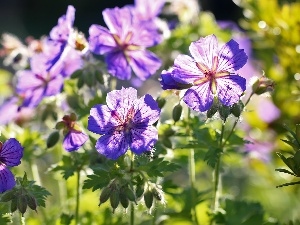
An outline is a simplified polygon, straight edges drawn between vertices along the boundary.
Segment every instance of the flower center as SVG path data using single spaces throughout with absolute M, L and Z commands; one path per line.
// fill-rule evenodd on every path
M 125 117 L 125 118 L 120 117 L 118 113 L 115 110 L 111 112 L 111 116 L 117 120 L 118 121 L 118 125 L 115 127 L 115 131 L 118 132 L 122 131 L 128 134 L 133 126 L 133 124 L 132 120 L 134 116 L 134 109 L 132 106 L 128 111 L 126 116 Z
M 193 84 L 196 85 L 200 85 L 207 82 L 210 82 L 210 85 L 212 93 L 216 93 L 216 78 L 217 78 L 229 75 L 231 73 L 227 71 L 218 71 L 219 60 L 217 56 L 214 56 L 213 58 L 212 67 L 210 68 L 206 65 L 202 63 L 198 62 L 196 62 L 196 66 L 204 75 L 205 76 L 195 80 Z

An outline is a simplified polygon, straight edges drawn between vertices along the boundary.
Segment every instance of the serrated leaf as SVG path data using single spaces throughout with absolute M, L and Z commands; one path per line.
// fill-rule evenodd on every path
M 92 191 L 94 191 L 98 189 L 101 189 L 105 187 L 109 184 L 111 179 L 110 178 L 108 175 L 108 173 L 104 171 L 103 170 L 101 174 L 101 172 L 97 172 L 97 174 L 90 175 L 86 176 L 89 178 L 86 180 L 85 180 L 82 188 L 85 189 L 92 189 Z
M 208 165 L 212 167 L 213 168 L 215 168 L 215 166 L 217 162 L 219 159 L 220 155 L 222 151 L 222 149 L 218 148 L 210 148 L 206 153 L 204 157 L 204 161 L 206 161 Z

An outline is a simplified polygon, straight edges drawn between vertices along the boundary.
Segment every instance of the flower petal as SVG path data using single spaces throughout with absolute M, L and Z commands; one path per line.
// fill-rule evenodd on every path
M 99 153 L 107 157 L 107 158 L 115 160 L 116 159 L 122 155 L 125 154 L 129 147 L 128 142 L 125 137 L 124 134 L 125 133 L 119 132 L 121 133 L 116 133 L 112 135 L 104 135 L 99 138 L 96 143 L 96 148 Z
M 135 125 L 139 125 L 138 126 L 142 124 L 145 125 L 151 125 L 156 122 L 159 118 L 160 112 L 160 108 L 159 108 L 157 103 L 153 98 L 151 95 L 146 94 L 146 95 L 139 99 L 136 103 L 134 107 L 135 111 L 134 118 L 133 116 L 132 121 Z
M 122 80 L 126 80 L 130 79 L 131 75 L 131 69 L 126 58 L 123 51 L 117 51 L 115 52 L 111 52 L 107 54 L 106 59 L 107 68 L 109 73 L 114 76 Z
M 129 51 L 128 54 L 130 58 L 130 59 L 129 63 L 137 77 L 138 77 L 142 80 L 145 80 L 155 73 L 160 67 L 161 65 L 161 61 L 156 55 L 149 51 L 145 50 L 140 50 L 138 51 Z
M 0 148 L 0 164 L 2 163 L 6 165 L 11 167 L 19 165 L 21 163 L 21 159 L 23 155 L 23 148 L 19 142 L 14 138 L 11 138 L 4 142 L 4 143 L 1 150 Z
M 112 113 L 110 109 L 105 105 L 98 104 L 91 108 L 90 113 L 90 115 L 88 119 L 88 130 L 90 130 L 92 132 L 99 134 L 105 134 L 111 131 L 114 127 L 118 125 L 118 121 L 115 120 L 113 116 L 112 118 Z
M 132 28 L 133 17 L 131 11 L 130 7 L 126 6 L 121 8 L 116 7 L 112 9 L 106 9 L 102 12 L 104 21 L 111 32 L 111 33 L 116 34 L 119 36 L 122 41 L 124 41 L 127 35 Z
M 199 63 L 203 64 L 209 68 L 212 68 L 213 64 L 214 57 L 217 56 L 218 50 L 218 41 L 215 35 L 208 35 L 207 37 L 201 38 L 197 41 L 196 42 L 192 42 L 189 48 L 189 50 L 192 56 L 195 60 L 197 62 L 201 62 Z
M 64 138 L 63 145 L 64 149 L 70 152 L 73 151 L 77 150 L 88 140 L 88 136 L 82 132 L 70 131 Z
M 3 164 L 0 164 L 0 193 L 2 193 L 13 188 L 16 184 L 14 177 L 14 176 L 10 170 L 6 168 Z
M 128 110 L 132 107 L 134 103 L 137 99 L 137 90 L 133 88 L 129 87 L 130 88 L 123 88 L 123 86 L 121 90 L 115 90 L 108 93 L 106 99 L 107 105 L 110 109 L 115 110 L 123 109 L 122 111 L 123 113 L 121 114 L 127 114 Z
M 239 44 L 235 41 L 231 40 L 225 44 L 220 50 L 218 54 L 219 59 L 218 70 L 219 71 L 224 71 L 233 72 L 238 70 L 243 67 L 246 63 L 248 58 L 244 50 L 239 48 Z
M 182 90 L 190 87 L 192 86 L 188 84 L 184 84 L 176 82 L 174 78 L 173 77 L 173 69 L 172 69 L 169 71 L 163 70 L 161 74 L 161 76 L 160 83 L 163 90 L 170 89 Z
M 148 126 L 146 127 L 142 127 L 138 128 L 136 127 L 131 130 L 131 141 L 130 148 L 134 153 L 139 154 L 143 153 L 143 152 L 151 150 L 158 139 L 158 132 L 156 128 L 152 126 Z
M 96 54 L 105 54 L 111 51 L 115 48 L 116 48 L 116 43 L 110 31 L 106 28 L 99 25 L 94 25 L 96 24 L 92 25 L 91 25 L 89 29 L 89 47 L 92 52 Z
M 236 75 L 231 75 L 229 76 L 221 77 L 217 79 L 216 78 L 217 94 L 219 99 L 223 105 L 229 106 L 239 101 L 240 97 L 246 89 L 246 79 L 240 76 Z
M 210 85 L 209 81 L 198 86 L 194 86 L 188 89 L 185 93 L 183 100 L 190 108 L 196 111 L 200 111 L 202 112 L 206 111 L 212 106 L 213 100 L 213 95 L 211 91 Z
M 184 55 L 178 55 L 174 62 L 174 66 L 173 75 L 174 80 L 180 83 L 187 84 L 191 84 L 195 81 L 194 80 L 204 77 L 203 73 L 200 71 L 196 64 L 196 61 L 192 58 L 190 56 Z

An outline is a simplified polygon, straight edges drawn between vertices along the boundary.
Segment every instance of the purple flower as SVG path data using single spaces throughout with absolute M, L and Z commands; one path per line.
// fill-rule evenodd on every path
M 61 16 L 58 20 L 58 23 L 55 27 L 54 26 L 50 32 L 50 37 L 52 40 L 61 41 L 67 41 L 69 37 L 69 36 L 73 29 L 73 25 L 75 18 L 75 9 L 73 6 L 69 5 L 67 9 L 66 15 Z
M 107 105 L 98 104 L 91 109 L 88 121 L 88 129 L 94 133 L 102 135 L 98 140 L 95 147 L 99 153 L 104 155 L 108 158 L 112 159 L 116 159 L 125 153 L 129 149 L 135 153 L 138 154 L 151 150 L 158 138 L 157 129 L 151 125 L 158 120 L 160 114 L 160 110 L 155 100 L 148 94 L 140 98 L 137 98 L 137 90 L 133 88 L 121 88 L 123 89 L 113 91 L 107 94 Z
M 2 144 L 0 141 L 0 193 L 2 193 L 13 188 L 16 184 L 13 173 L 6 167 L 12 167 L 17 166 L 21 163 L 21 159 L 23 155 L 23 148 L 19 142 L 14 138 L 10 138 Z
M 139 22 L 132 11 L 131 7 L 116 8 L 112 9 L 107 9 L 103 11 L 103 17 L 109 29 L 95 24 L 89 28 L 89 42 L 91 51 L 96 54 L 105 55 L 108 72 L 122 80 L 130 80 L 132 70 L 142 81 L 148 78 L 158 70 L 161 64 L 160 59 L 153 53 L 145 49 L 146 47 L 150 47 L 158 44 L 159 35 L 157 30 L 153 29 L 152 24 L 148 30 L 147 24 L 143 22 Z
M 63 121 L 57 123 L 56 127 L 59 129 L 64 129 L 63 131 L 65 136 L 63 142 L 63 146 L 65 150 L 70 152 L 73 151 L 77 150 L 88 140 L 88 136 L 84 133 L 83 133 L 81 128 L 80 128 L 76 122 L 77 116 L 73 113 L 70 115 L 66 115 L 63 117 Z
M 143 21 L 146 21 L 151 20 L 157 17 L 160 13 L 166 1 L 164 0 L 154 0 L 150 1 L 140 0 L 135 0 L 135 4 L 136 14 L 139 19 Z
M 189 48 L 192 57 L 185 55 L 180 55 L 175 59 L 173 71 L 171 74 L 173 80 L 178 83 L 193 85 L 185 93 L 183 100 L 188 106 L 194 110 L 203 112 L 209 109 L 213 103 L 214 96 L 217 96 L 220 102 L 224 105 L 229 106 L 239 101 L 240 97 L 246 89 L 246 80 L 242 77 L 236 74 L 236 71 L 243 67 L 247 61 L 247 56 L 243 50 L 239 48 L 237 41 L 231 40 L 221 47 L 218 46 L 217 38 L 213 35 L 209 35 L 209 36 L 202 38 L 195 42 L 192 42 Z
M 30 70 L 24 70 L 18 72 L 18 79 L 16 89 L 18 94 L 22 95 L 24 97 L 22 106 L 27 107 L 35 107 L 42 101 L 44 97 L 53 96 L 60 93 L 61 89 L 63 85 L 63 77 L 59 75 L 57 76 L 53 76 L 46 71 L 41 73 L 36 73 Z

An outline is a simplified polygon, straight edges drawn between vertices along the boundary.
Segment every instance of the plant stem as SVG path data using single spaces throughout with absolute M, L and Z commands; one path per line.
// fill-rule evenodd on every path
M 75 225 L 79 224 L 79 214 L 80 198 L 80 169 L 78 169 L 77 172 L 77 178 L 76 193 L 76 201 L 75 216 Z
M 189 152 L 189 174 L 190 184 L 191 194 L 192 208 L 191 215 L 192 213 L 192 218 L 195 224 L 199 224 L 197 216 L 196 207 L 197 204 L 196 199 L 197 199 L 195 191 L 195 180 L 196 182 L 195 173 L 195 164 L 194 153 L 194 149 L 190 149 Z
M 20 221 L 21 225 L 25 225 L 26 224 L 25 219 L 25 218 L 20 212 Z
M 190 190 L 192 206 L 191 213 L 194 224 L 199 225 L 199 221 L 198 221 L 196 208 L 197 202 L 197 197 L 195 191 L 195 184 L 196 180 L 195 171 L 195 164 L 194 149 L 192 148 L 193 149 L 189 149 L 189 172 Z M 188 123 L 190 121 L 191 117 L 191 113 L 190 108 L 188 108 L 187 119 Z M 191 130 L 189 126 L 187 133 L 188 133 L 190 137 L 191 133 L 190 130 Z
M 217 161 L 214 170 L 213 175 L 214 191 L 213 195 L 212 208 L 213 212 L 216 212 L 219 207 L 219 202 L 220 188 L 220 169 L 221 153 L 217 159 Z M 223 151 L 222 147 L 223 149 L 222 143 L 224 132 L 225 127 L 225 123 L 222 123 L 222 125 L 219 144 L 221 152 L 222 153 Z
M 129 225 L 134 225 L 134 217 L 135 211 L 134 204 L 132 201 L 130 204 L 130 214 Z M 134 159 L 134 155 L 131 151 L 130 157 L 131 161 L 130 159 L 130 168 L 131 174 L 130 172 L 131 177 L 131 181 L 132 181 L 133 175 Z

